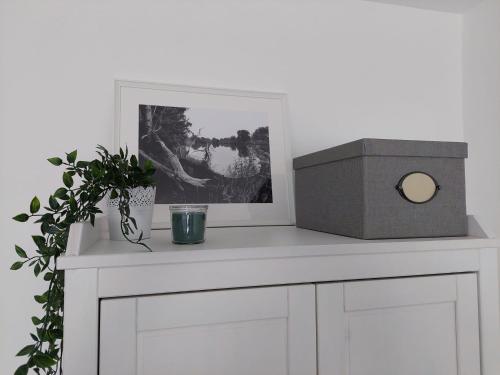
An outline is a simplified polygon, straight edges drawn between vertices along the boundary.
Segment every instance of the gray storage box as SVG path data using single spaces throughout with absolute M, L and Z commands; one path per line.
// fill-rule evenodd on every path
M 296 220 L 298 227 L 365 239 L 453 236 L 463 236 L 467 234 L 464 161 L 467 156 L 467 143 L 373 139 L 362 139 L 353 142 L 300 157 L 294 159 Z M 424 201 L 420 197 L 428 193 L 431 182 L 435 192 Z

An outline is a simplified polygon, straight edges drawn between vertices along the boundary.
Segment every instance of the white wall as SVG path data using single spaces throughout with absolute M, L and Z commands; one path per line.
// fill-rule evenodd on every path
M 293 155 L 298 155 L 362 137 L 455 140 L 463 140 L 461 96 L 461 16 L 354 0 L 261 0 L 245 1 L 223 0 L 86 0 L 0 0 L 0 204 L 0 362 L 3 373 L 9 373 L 19 361 L 13 357 L 15 350 L 25 344 L 30 326 L 29 318 L 38 311 L 31 295 L 42 287 L 28 272 L 11 272 L 6 269 L 14 259 L 13 243 L 28 247 L 28 235 L 36 229 L 7 219 L 25 208 L 33 193 L 45 198 L 60 183 L 57 169 L 49 165 L 44 158 L 77 148 L 84 157 L 91 157 L 94 144 L 110 145 L 112 140 L 113 102 L 113 79 L 118 78 L 257 90 L 283 91 L 289 94 Z
M 465 139 L 469 142 L 470 154 L 467 166 L 468 182 L 468 202 L 469 210 L 477 214 L 490 229 L 500 235 L 500 0 L 483 0 L 479 5 L 465 13 L 463 22 L 463 65 L 464 125 Z
M 500 0 L 484 0 L 478 5 L 464 14 L 463 21 L 463 112 L 465 140 L 469 143 L 470 156 L 467 162 L 467 183 L 468 211 L 477 215 L 482 223 L 498 236 L 500 236 Z
M 423 9 L 430 9 L 448 12 L 462 13 L 466 11 L 470 8 L 474 6 L 482 0 L 369 0 L 372 1 L 376 1 L 384 3 L 401 5 Z

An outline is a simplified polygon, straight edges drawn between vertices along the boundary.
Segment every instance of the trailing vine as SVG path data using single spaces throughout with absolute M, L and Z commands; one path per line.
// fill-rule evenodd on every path
M 153 185 L 153 176 L 155 169 L 148 159 L 141 168 L 135 154 L 129 157 L 128 150 L 120 149 L 119 154 L 110 154 L 103 146 L 97 146 L 98 158 L 91 161 L 77 161 L 77 150 L 67 153 L 65 159 L 55 157 L 47 159 L 52 165 L 65 167 L 62 176 L 63 186 L 58 188 L 48 199 L 48 205 L 41 210 L 40 200 L 35 196 L 30 203 L 29 212 L 16 215 L 13 219 L 19 222 L 26 222 L 31 219 L 40 225 L 40 233 L 32 236 L 35 249 L 29 254 L 22 248 L 15 244 L 15 251 L 21 259 L 12 264 L 11 269 L 16 270 L 26 267 L 33 269 L 35 277 L 42 277 L 48 284 L 47 290 L 42 294 L 34 296 L 35 301 L 42 305 L 43 315 L 30 318 L 36 330 L 29 334 L 33 342 L 20 350 L 16 355 L 26 357 L 26 362 L 15 370 L 14 375 L 26 375 L 31 368 L 35 373 L 49 375 L 62 374 L 64 294 L 64 271 L 57 269 L 57 258 L 65 253 L 70 227 L 73 223 L 87 221 L 94 225 L 96 215 L 102 212 L 97 205 L 104 198 L 109 194 L 112 199 L 119 199 L 118 209 L 121 215 L 121 232 L 128 241 L 145 247 L 150 250 L 142 241 L 142 232 L 137 240 L 132 240 L 127 236 L 137 230 L 136 220 L 130 216 L 129 202 L 130 200 L 129 189 L 142 186 L 147 187 Z

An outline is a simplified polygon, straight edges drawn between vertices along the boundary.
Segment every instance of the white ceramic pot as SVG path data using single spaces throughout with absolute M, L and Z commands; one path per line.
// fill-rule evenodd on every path
M 127 236 L 132 240 L 137 240 L 142 232 L 143 234 L 143 239 L 150 238 L 154 205 L 155 199 L 156 187 L 149 187 L 145 188 L 141 187 L 136 187 L 138 188 L 129 189 L 130 199 L 129 205 L 130 209 L 130 216 L 136 219 L 137 229 L 130 223 L 134 233 L 131 233 Z M 121 229 L 121 216 L 118 207 L 118 199 L 108 199 L 108 215 L 110 239 L 114 241 L 121 240 L 126 240 L 123 235 Z

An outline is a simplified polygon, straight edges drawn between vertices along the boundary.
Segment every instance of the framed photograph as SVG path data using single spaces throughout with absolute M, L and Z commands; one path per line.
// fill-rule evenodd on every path
M 211 227 L 224 226 L 285 225 L 294 224 L 294 214 L 292 184 L 292 167 L 286 122 L 286 98 L 285 94 L 194 87 L 116 80 L 115 149 L 127 146 L 131 152 L 137 155 L 141 164 L 147 159 L 152 161 L 157 170 L 155 177 L 157 186 L 153 224 L 153 228 L 168 228 L 170 224 L 169 204 L 209 204 L 207 225 Z

